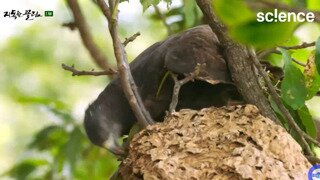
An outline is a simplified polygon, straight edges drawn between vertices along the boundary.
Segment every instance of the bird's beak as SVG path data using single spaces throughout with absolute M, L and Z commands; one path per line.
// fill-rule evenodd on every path
M 122 148 L 114 137 L 114 136 L 111 135 L 102 145 L 102 147 L 106 149 L 112 153 L 117 156 L 124 157 L 126 156 L 126 153 L 124 149 Z

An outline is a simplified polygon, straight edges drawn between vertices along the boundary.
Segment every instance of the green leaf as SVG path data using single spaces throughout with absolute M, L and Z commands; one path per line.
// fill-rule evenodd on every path
M 24 180 L 22 179 L 28 179 L 28 177 L 31 173 L 35 171 L 38 166 L 47 165 L 49 162 L 47 160 L 39 159 L 27 159 L 17 164 L 13 167 L 7 172 L 4 174 L 7 175 L 11 177 L 15 177 L 13 178 L 18 179 Z
M 32 142 L 29 144 L 28 148 L 35 148 L 40 150 L 44 150 L 44 149 L 48 150 L 55 147 L 58 147 L 67 142 L 69 136 L 65 130 L 64 131 L 63 127 L 54 125 L 49 125 L 51 126 L 48 126 L 39 131 L 33 138 Z
M 197 6 L 196 1 L 192 0 L 185 0 L 183 8 L 184 13 L 185 17 L 185 26 L 186 28 L 190 28 L 190 27 L 194 26 L 197 20 Z
M 316 49 L 315 58 L 315 62 L 318 73 L 319 75 L 320 73 L 320 37 L 319 37 L 316 42 Z
M 86 155 L 81 157 L 81 161 L 79 165 L 80 168 L 77 169 L 79 174 L 76 179 L 107 179 L 111 178 L 109 176 L 113 174 L 118 168 L 118 166 L 120 162 L 115 161 L 114 159 L 114 155 L 113 155 L 109 152 L 96 146 L 91 146 L 89 151 L 86 152 L 88 153 L 82 153 Z M 87 169 L 84 172 L 83 169 Z
M 26 104 L 37 104 L 45 106 L 47 109 L 55 115 L 59 117 L 65 122 L 73 122 L 74 120 L 72 116 L 71 116 L 68 108 L 67 105 L 60 101 L 51 99 L 50 98 L 40 97 L 25 96 L 21 96 L 17 98 L 17 100 L 18 102 Z
M 268 97 L 268 99 L 272 108 L 275 112 L 278 118 L 282 124 L 284 128 L 285 127 L 287 129 L 289 129 L 287 121 L 286 121 L 284 116 L 281 111 L 278 107 L 274 100 L 272 98 L 270 94 Z
M 314 80 L 308 79 L 307 80 L 307 87 L 308 93 L 307 100 L 308 100 L 314 97 L 320 90 L 320 75 L 318 74 L 316 74 L 314 78 L 312 79 Z M 311 80 L 310 84 L 309 82 L 308 84 L 308 80 Z
M 307 8 L 311 10 L 320 10 L 320 5 L 319 0 L 307 0 Z
M 284 77 L 283 81 L 281 85 L 281 98 L 289 105 L 295 110 L 301 108 L 305 103 L 305 102 L 307 95 L 307 89 L 306 91 L 304 76 L 301 71 L 297 67 L 292 64 L 292 59 L 290 55 L 287 50 L 281 49 L 280 50 L 283 56 L 285 62 L 284 71 Z
M 236 40 L 242 43 L 252 45 L 258 48 L 268 48 L 273 47 L 278 44 L 280 44 L 287 40 L 291 38 L 293 31 L 295 27 L 295 23 L 285 22 L 270 22 L 272 23 L 264 22 L 258 22 L 255 20 L 251 21 L 241 25 L 239 25 L 230 29 L 230 35 Z
M 307 66 L 305 67 L 304 74 L 305 75 L 307 91 L 308 91 L 307 100 L 308 100 L 314 97 L 320 90 L 320 76 L 317 71 L 315 63 L 315 54 L 313 53 L 311 53 L 310 57 L 309 55 Z
M 182 16 L 183 12 L 184 14 L 183 9 L 183 7 L 174 7 L 176 8 L 172 8 L 168 10 L 165 14 L 166 17 L 168 18 L 174 16 Z M 161 16 L 160 18 L 159 15 L 157 13 L 153 13 L 151 14 L 150 14 L 149 18 L 152 20 L 161 20 Z
M 298 109 L 299 118 L 300 117 L 302 122 L 305 127 L 306 133 L 310 135 L 311 137 L 316 138 L 317 136 L 317 132 L 316 125 L 311 115 L 307 106 L 305 105 Z
M 32 104 L 40 104 L 52 107 L 59 109 L 67 110 L 67 106 L 66 104 L 62 102 L 57 100 L 44 97 L 40 97 L 26 96 L 19 96 L 18 98 L 17 96 L 17 101 L 21 103 Z
M 159 4 L 160 0 L 140 0 L 140 2 L 143 7 L 143 12 L 147 9 L 152 5 L 156 5 Z
M 231 26 L 239 25 L 255 19 L 255 13 L 249 9 L 247 5 L 244 0 L 227 0 L 229 1 L 223 0 L 214 0 L 213 5 L 214 10 L 217 15 L 226 25 Z
M 79 127 L 75 127 L 70 136 L 69 141 L 66 145 L 66 149 L 65 150 L 67 157 L 68 160 L 71 166 L 72 171 L 76 170 L 75 169 L 75 164 L 77 160 L 77 159 L 82 151 L 83 147 L 83 143 L 85 139 L 85 137 L 83 133 L 81 131 Z

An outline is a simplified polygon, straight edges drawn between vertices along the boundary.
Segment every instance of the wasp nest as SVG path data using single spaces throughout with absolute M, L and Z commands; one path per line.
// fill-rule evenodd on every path
M 311 166 L 302 153 L 302 149 L 297 143 L 281 126 L 277 125 L 269 119 L 262 116 L 254 105 L 246 105 L 244 106 L 236 106 L 217 108 L 207 108 L 199 111 L 184 109 L 167 118 L 164 122 L 150 126 L 136 135 L 130 144 L 128 157 L 123 161 L 119 171 L 124 179 L 225 179 L 307 179 L 307 172 Z

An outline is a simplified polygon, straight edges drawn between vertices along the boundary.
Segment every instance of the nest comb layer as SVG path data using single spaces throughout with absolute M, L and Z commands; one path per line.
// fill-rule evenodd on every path
M 277 125 L 269 119 L 262 116 L 254 105 L 245 105 L 243 106 L 234 106 L 218 108 L 206 108 L 199 111 L 184 109 L 167 118 L 164 122 L 150 126 L 136 135 L 130 144 L 128 157 L 121 163 L 120 172 L 124 179 L 216 179 L 307 179 L 307 173 L 311 165 L 303 155 L 301 147 L 297 143 L 281 126 Z

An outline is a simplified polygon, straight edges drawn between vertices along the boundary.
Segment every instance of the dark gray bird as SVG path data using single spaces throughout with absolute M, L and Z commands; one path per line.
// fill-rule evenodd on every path
M 177 74 L 180 79 L 191 74 L 199 64 L 202 65 L 199 69 L 194 81 L 190 81 L 181 87 L 178 103 L 176 107 L 177 110 L 184 108 L 199 109 L 206 107 L 214 106 L 218 107 L 227 105 L 234 101 L 241 101 L 242 99 L 232 82 L 230 76 L 227 66 L 222 54 L 217 37 L 207 25 L 203 25 L 188 30 L 180 34 L 169 37 L 167 40 L 156 43 L 140 54 L 130 65 L 132 74 L 142 99 L 146 108 L 150 113 L 153 119 L 160 122 L 169 108 L 172 99 L 174 84 L 173 78 L 165 76 L 169 72 Z M 136 119 L 131 109 L 123 92 L 119 78 L 116 78 L 111 82 L 91 105 L 87 109 L 85 115 L 84 123 L 87 134 L 92 143 L 108 149 L 115 154 L 122 154 L 123 152 L 118 143 L 119 137 L 128 133 L 130 129 L 136 121 Z

